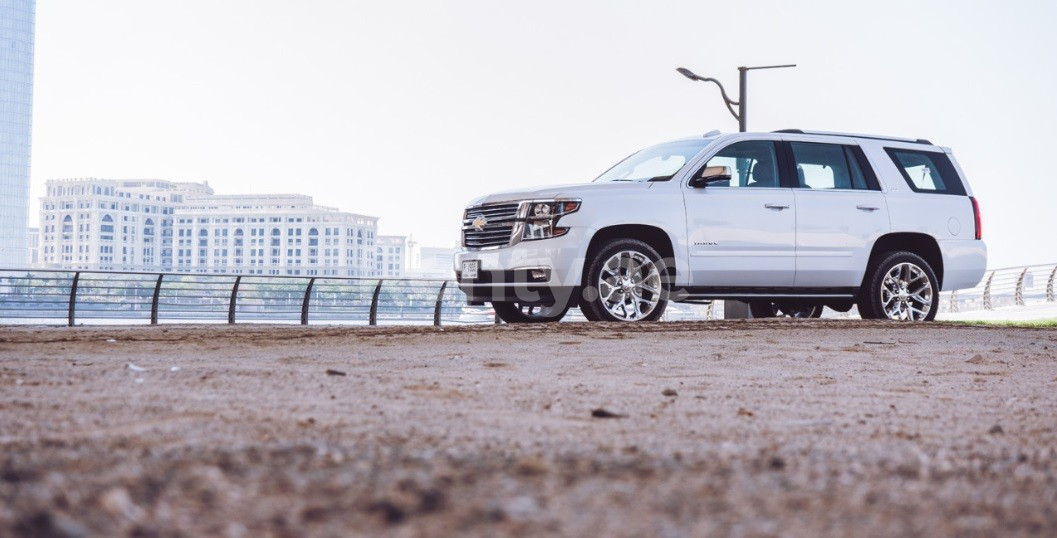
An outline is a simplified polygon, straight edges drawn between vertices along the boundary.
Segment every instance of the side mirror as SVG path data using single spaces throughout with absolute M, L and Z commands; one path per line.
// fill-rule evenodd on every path
M 711 166 L 703 169 L 698 177 L 694 178 L 690 181 L 691 188 L 703 188 L 711 183 L 728 182 L 732 179 L 732 173 L 730 167 L 726 166 Z

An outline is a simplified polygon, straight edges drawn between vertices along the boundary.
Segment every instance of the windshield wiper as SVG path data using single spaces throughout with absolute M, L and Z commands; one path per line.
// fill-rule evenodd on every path
M 656 176 L 648 179 L 645 181 L 665 181 L 670 180 L 673 176 L 674 178 L 674 174 L 670 174 L 672 175 L 660 176 Z

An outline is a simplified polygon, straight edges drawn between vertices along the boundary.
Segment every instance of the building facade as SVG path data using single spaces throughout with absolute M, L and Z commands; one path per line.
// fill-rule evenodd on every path
M 30 159 L 35 17 L 35 2 L 31 0 L 0 0 L 0 267 L 24 267 L 27 262 L 27 250 L 30 185 Z
M 373 277 L 381 273 L 374 255 L 378 218 L 339 211 L 334 208 L 315 205 L 309 196 L 280 194 L 276 195 L 214 195 L 190 196 L 174 211 L 175 263 L 172 269 L 181 272 L 314 276 Z
M 411 266 L 409 273 L 417 277 L 428 278 L 442 278 L 449 279 L 454 278 L 454 257 L 457 250 L 455 247 L 443 247 L 415 246 Z
M 79 179 L 49 180 L 46 185 L 46 196 L 41 199 L 40 226 L 40 258 L 42 266 L 50 268 L 114 270 L 170 270 L 173 265 L 173 212 L 183 201 L 185 196 L 212 194 L 212 189 L 205 183 L 175 182 L 160 180 L 113 180 L 89 178 Z
M 402 271 L 405 262 L 386 257 L 378 260 L 376 248 L 378 218 L 346 212 L 314 204 L 311 197 L 299 195 L 215 195 L 207 183 L 138 180 L 75 179 L 47 181 L 47 195 L 41 199 L 40 226 L 40 266 L 45 268 L 265 275 L 364 277 L 388 276 L 390 264 Z M 386 243 L 385 254 L 392 248 L 400 256 L 405 249 Z
M 407 236 L 378 236 L 376 251 L 376 261 L 380 272 L 378 276 L 393 277 L 404 277 L 407 266 Z
M 28 248 L 27 263 L 28 267 L 36 267 L 41 264 L 40 255 L 40 231 L 39 227 L 28 228 L 28 233 L 27 250 Z

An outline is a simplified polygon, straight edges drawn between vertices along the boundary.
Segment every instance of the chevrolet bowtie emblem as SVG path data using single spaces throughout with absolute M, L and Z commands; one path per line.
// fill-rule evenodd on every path
M 488 221 L 484 216 L 477 216 L 472 223 L 473 228 L 479 231 L 483 231 Z

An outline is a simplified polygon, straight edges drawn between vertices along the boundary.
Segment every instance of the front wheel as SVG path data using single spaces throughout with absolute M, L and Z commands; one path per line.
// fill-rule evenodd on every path
M 557 304 L 553 305 L 533 305 L 516 302 L 494 302 L 493 307 L 497 316 L 507 323 L 543 323 L 560 321 L 566 314 L 569 309 L 568 304 L 564 305 Z
M 861 290 L 858 304 L 860 315 L 865 319 L 888 319 L 904 321 L 931 321 L 937 316 L 939 283 L 931 266 L 921 256 L 905 251 L 889 252 L 882 256 L 879 262 L 869 268 Z
M 580 304 L 581 310 L 586 318 L 593 321 L 654 321 L 660 318 L 667 306 L 667 266 L 656 250 L 642 241 L 631 239 L 618 239 L 609 242 L 591 257 L 585 273 L 585 286 Z

